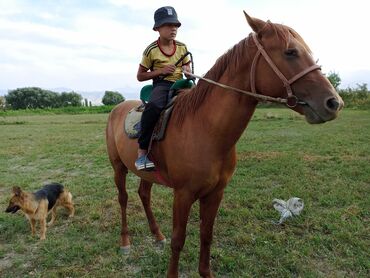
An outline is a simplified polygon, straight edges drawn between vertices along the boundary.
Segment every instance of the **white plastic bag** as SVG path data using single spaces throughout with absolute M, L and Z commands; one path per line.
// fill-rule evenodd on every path
M 299 215 L 300 213 L 303 209 L 304 205 L 303 200 L 297 197 L 292 197 L 287 201 L 276 199 L 273 200 L 273 205 L 275 209 L 281 213 L 280 221 L 276 223 L 278 224 L 282 224 L 286 219 L 290 217 Z

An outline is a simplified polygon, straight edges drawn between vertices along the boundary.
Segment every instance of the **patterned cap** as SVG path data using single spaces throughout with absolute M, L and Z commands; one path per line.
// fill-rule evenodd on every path
M 180 27 L 181 25 L 177 17 L 177 14 L 174 8 L 170 6 L 164 6 L 166 7 L 162 7 L 156 10 L 154 14 L 154 19 L 155 23 L 153 27 L 153 30 L 165 24 L 174 24 Z

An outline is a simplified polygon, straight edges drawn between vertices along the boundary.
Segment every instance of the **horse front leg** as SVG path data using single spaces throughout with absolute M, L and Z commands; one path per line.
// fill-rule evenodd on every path
M 155 238 L 156 242 L 156 243 L 163 244 L 165 243 L 166 239 L 165 237 L 160 230 L 159 226 L 158 226 L 155 218 L 151 208 L 151 189 L 153 184 L 149 182 L 142 179 L 141 179 L 139 188 L 138 193 L 140 197 L 147 217 L 150 229 Z
M 187 192 L 184 192 L 180 190 L 174 190 L 173 217 L 173 228 L 171 242 L 171 252 L 172 250 L 167 276 L 170 277 L 178 277 L 178 266 L 180 255 L 180 253 L 183 248 L 185 242 L 186 232 L 186 227 L 191 207 L 195 199 L 193 195 Z
M 126 214 L 128 195 L 126 189 L 126 181 L 127 169 L 122 162 L 121 162 L 114 166 L 114 174 L 115 172 L 114 178 L 116 186 L 118 190 L 118 200 L 120 204 L 121 212 L 121 236 L 120 243 L 121 253 L 128 254 L 130 250 L 130 243 L 128 229 Z
M 212 243 L 213 233 L 213 227 L 216 215 L 221 201 L 223 197 L 223 189 L 221 190 L 213 191 L 208 195 L 200 199 L 200 217 L 201 221 L 200 226 L 200 232 L 201 242 L 199 264 L 199 274 L 203 277 L 214 277 L 211 271 L 210 266 L 210 248 Z

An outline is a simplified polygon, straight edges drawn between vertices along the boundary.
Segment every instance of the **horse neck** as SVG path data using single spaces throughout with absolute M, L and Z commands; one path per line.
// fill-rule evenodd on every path
M 206 103 L 200 110 L 198 115 L 203 119 L 204 125 L 207 130 L 210 137 L 210 141 L 214 144 L 224 148 L 228 149 L 235 145 L 238 140 L 247 126 L 256 108 L 257 102 L 254 98 L 232 91 L 216 87 L 208 96 Z M 249 85 L 249 73 L 244 69 L 241 73 L 234 75 L 231 80 L 228 75 L 224 74 L 218 82 L 232 86 L 237 88 L 248 89 Z
M 196 130 L 203 133 L 204 138 L 208 141 L 214 144 L 215 148 L 229 148 L 235 145 L 246 127 L 255 109 L 257 102 L 254 98 L 244 95 L 209 84 L 204 81 L 199 81 L 198 86 L 187 94 L 180 96 L 174 113 L 176 121 L 179 127 L 185 122 L 190 125 L 189 130 Z M 217 60 L 215 65 L 208 72 L 205 77 L 220 83 L 249 91 L 251 87 L 250 84 L 250 73 L 252 60 L 256 51 L 254 43 L 251 43 L 251 36 L 241 41 Z

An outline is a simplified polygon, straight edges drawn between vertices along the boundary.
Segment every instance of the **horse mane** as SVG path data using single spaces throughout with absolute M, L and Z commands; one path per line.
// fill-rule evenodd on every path
M 187 114 L 194 114 L 204 102 L 207 95 L 211 92 L 214 87 L 215 86 L 203 80 L 199 80 L 197 85 L 191 89 L 183 90 L 178 96 L 176 100 L 173 113 L 173 117 L 176 123 L 181 126 Z M 246 60 L 249 52 L 244 50 L 249 46 L 249 38 L 245 38 L 238 43 L 217 59 L 214 65 L 203 77 L 216 81 L 219 80 L 224 73 L 231 75 L 235 74 L 241 63 L 245 63 L 245 58 Z
M 217 59 L 214 65 L 203 77 L 216 81 L 218 81 L 224 73 L 225 73 L 231 76 L 235 74 L 240 67 L 242 63 L 246 63 L 247 59 L 251 59 L 249 54 L 248 47 L 254 47 L 254 43 L 250 33 L 247 38 L 245 38 L 231 48 L 225 53 Z M 174 120 L 178 126 L 181 126 L 188 114 L 194 114 L 205 101 L 207 95 L 211 93 L 214 85 L 202 80 L 199 80 L 197 85 L 191 89 L 182 90 L 182 91 L 177 98 L 174 105 L 173 116 Z M 287 48 L 291 36 L 300 42 L 309 53 L 311 53 L 311 51 L 300 35 L 293 29 L 287 26 L 280 24 L 275 24 L 268 21 L 261 32 L 268 28 L 272 29 L 278 38 L 285 44 L 285 48 Z

